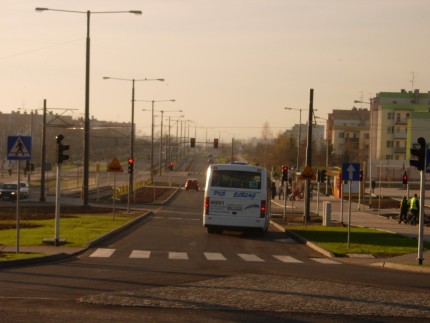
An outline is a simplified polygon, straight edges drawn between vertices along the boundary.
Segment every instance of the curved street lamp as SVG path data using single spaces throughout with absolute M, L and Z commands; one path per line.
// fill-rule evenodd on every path
M 161 123 L 160 127 L 161 127 L 160 131 L 161 131 L 160 142 L 160 146 L 159 165 L 159 171 L 160 177 L 162 174 L 162 166 L 161 168 L 162 163 L 162 159 L 163 143 L 163 121 L 164 113 L 178 112 L 182 113 L 184 111 L 182 110 L 158 110 L 158 112 L 161 112 Z
M 53 11 L 71 13 L 86 14 L 87 18 L 86 46 L 86 62 L 85 85 L 85 105 L 84 128 L 84 167 L 83 190 L 83 205 L 88 206 L 89 161 L 90 129 L 89 95 L 90 73 L 90 18 L 91 14 L 107 14 L 126 13 L 130 13 L 138 15 L 142 15 L 142 11 L 138 10 L 120 11 L 81 11 L 71 10 L 55 9 L 40 7 L 34 8 L 38 12 L 49 11 Z
M 154 103 L 157 102 L 175 102 L 175 99 L 170 99 L 166 100 L 137 100 L 135 101 L 144 102 L 151 102 L 152 106 L 151 111 L 152 111 L 151 134 L 151 169 L 150 167 L 151 175 L 151 182 L 153 185 L 153 181 L 154 157 Z
M 132 101 L 131 112 L 131 123 L 130 146 L 130 157 L 134 162 L 134 152 L 135 132 L 134 113 L 135 91 L 135 82 L 148 81 L 157 81 L 164 82 L 164 79 L 161 78 L 157 79 L 150 79 L 146 78 L 142 79 L 130 79 L 124 78 L 108 77 L 106 76 L 102 78 L 105 80 L 114 80 L 127 81 L 132 82 L 132 98 L 131 103 Z M 129 182 L 127 210 L 130 212 L 130 206 L 131 194 L 134 189 L 134 171 L 129 174 Z

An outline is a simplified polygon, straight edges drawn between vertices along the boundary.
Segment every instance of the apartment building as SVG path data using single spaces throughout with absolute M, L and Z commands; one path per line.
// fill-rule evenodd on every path
M 307 140 L 308 127 L 307 123 L 305 124 L 294 124 L 290 131 L 290 129 L 288 129 L 284 131 L 284 135 L 289 136 L 291 136 L 295 138 L 298 138 L 300 133 L 300 137 L 301 145 L 305 147 Z M 321 147 L 325 145 L 324 134 L 324 130 L 325 126 L 323 125 L 317 124 L 313 124 L 312 132 L 312 136 L 313 144 L 319 147 Z
M 380 92 L 371 101 L 371 118 L 372 138 L 376 144 L 372 146 L 372 156 L 377 160 L 383 160 L 402 161 L 409 160 L 409 150 L 419 137 L 424 137 L 429 143 L 430 139 L 430 97 L 429 92 L 422 93 L 417 89 L 413 91 L 407 91 L 403 89 L 399 92 Z
M 370 143 L 369 126 L 369 122 L 370 114 L 368 109 L 363 109 L 354 107 L 350 110 L 334 110 L 328 116 L 326 135 L 332 148 L 332 157 L 336 157 L 343 162 L 362 162 L 368 160 L 368 155 Z

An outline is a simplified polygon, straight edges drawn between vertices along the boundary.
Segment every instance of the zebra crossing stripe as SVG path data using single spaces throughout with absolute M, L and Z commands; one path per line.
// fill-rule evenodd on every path
M 108 258 L 112 256 L 116 249 L 108 248 L 98 248 L 88 257 L 99 258 Z M 149 259 L 151 256 L 151 251 L 145 250 L 132 250 L 131 255 L 130 253 L 129 258 L 140 259 Z M 209 261 L 227 261 L 226 257 L 222 253 L 212 252 L 204 252 L 204 257 Z M 172 252 L 168 252 L 168 260 L 189 260 L 188 252 L 174 252 L 170 251 Z M 293 257 L 285 255 L 271 255 L 276 259 L 284 263 L 302 263 L 304 262 Z M 265 260 L 261 258 L 254 254 L 240 254 L 239 252 L 238 256 L 243 260 L 249 262 L 265 262 Z M 341 263 L 328 258 L 308 258 L 311 260 L 323 264 L 331 265 L 335 264 L 337 265 Z
M 98 248 L 89 256 L 91 257 L 108 258 L 115 252 L 115 249 L 103 248 Z
M 187 253 L 185 252 L 169 252 L 169 257 L 167 258 L 174 260 L 187 260 L 189 259 Z
M 214 261 L 226 261 L 227 259 L 220 253 L 204 252 L 204 254 L 207 260 Z
M 151 253 L 150 251 L 142 250 L 133 250 L 129 257 L 132 258 L 143 258 L 147 259 L 149 258 Z
M 272 256 L 282 262 L 287 263 L 303 263 L 303 262 L 290 256 L 274 255 Z
M 340 263 L 327 258 L 309 258 L 312 260 L 322 264 L 340 264 Z
M 243 259 L 243 260 L 251 262 L 264 262 L 264 260 L 257 256 L 253 254 L 239 254 L 237 255 Z

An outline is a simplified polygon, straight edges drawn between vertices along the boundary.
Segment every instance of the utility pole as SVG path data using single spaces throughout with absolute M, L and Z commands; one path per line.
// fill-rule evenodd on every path
M 307 141 L 306 162 L 306 167 L 312 168 L 312 128 L 313 106 L 313 89 L 310 89 L 310 96 L 309 109 L 308 124 Z M 305 226 L 310 220 L 310 193 L 311 195 L 310 188 L 310 178 L 306 178 L 305 183 L 305 195 L 304 214 Z

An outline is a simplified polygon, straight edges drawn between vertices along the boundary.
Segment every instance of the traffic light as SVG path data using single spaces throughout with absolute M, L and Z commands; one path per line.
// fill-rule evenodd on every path
M 363 181 L 364 178 L 363 171 L 364 170 L 360 170 L 359 173 L 359 181 Z
M 173 169 L 173 165 L 174 165 L 173 161 L 170 161 L 168 167 L 168 169 L 172 171 Z
M 320 170 L 316 170 L 316 180 L 317 182 L 321 182 L 321 177 Z
M 64 160 L 68 160 L 69 159 L 69 155 L 65 155 L 64 152 L 69 149 L 69 145 L 65 145 L 61 143 L 64 138 L 64 136 L 60 134 L 56 136 L 57 150 L 57 164 L 62 164 Z
M 190 138 L 190 147 L 193 148 L 195 147 L 196 139 L 194 138 Z
M 214 143 L 214 148 L 218 148 L 218 139 L 216 138 L 215 137 L 214 141 L 213 145 Z
M 134 161 L 131 157 L 129 158 L 128 159 L 128 174 L 132 174 L 134 171 Z
M 282 165 L 282 183 L 285 183 L 283 182 L 288 181 L 288 166 L 286 165 Z
M 418 170 L 423 171 L 425 168 L 426 160 L 425 162 L 426 156 L 426 143 L 425 138 L 421 137 L 419 138 L 418 139 L 418 143 L 421 147 L 419 149 L 413 148 L 410 149 L 411 158 L 413 156 L 418 157 L 418 160 L 414 159 L 410 159 L 410 166 L 415 166 Z
M 320 173 L 320 182 L 323 183 L 327 180 L 327 171 L 325 170 L 321 170 Z
M 408 172 L 404 171 L 402 179 L 402 183 L 405 185 L 409 184 L 408 183 L 408 180 L 407 173 Z

